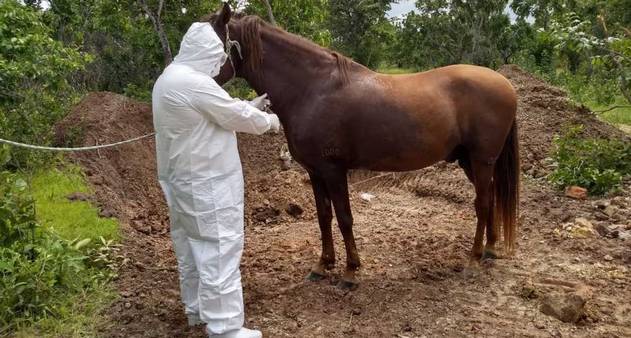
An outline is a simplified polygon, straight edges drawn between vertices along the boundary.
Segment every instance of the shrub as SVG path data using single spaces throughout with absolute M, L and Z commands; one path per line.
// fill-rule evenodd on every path
M 92 58 L 75 48 L 71 48 L 52 38 L 52 32 L 43 20 L 43 14 L 16 0 L 2 0 L 0 4 L 0 137 L 28 143 L 48 143 L 51 135 L 51 126 L 65 114 L 68 107 L 78 98 L 68 80 L 74 74 L 83 69 Z M 0 166 L 0 171 L 3 165 L 8 168 L 22 168 L 40 162 L 47 154 L 11 148 L 9 161 Z
M 91 245 L 89 240 L 77 240 L 69 241 L 61 238 L 51 231 L 39 227 L 36 218 L 34 202 L 28 191 L 26 183 L 16 175 L 4 172 L 0 174 L 0 231 L 3 235 L 0 240 L 0 327 L 12 329 L 24 322 L 32 322 L 42 318 L 59 316 L 68 298 L 85 290 L 102 284 L 114 275 L 108 272 L 107 268 L 112 266 L 108 253 L 113 252 L 111 242 L 103 241 L 103 245 Z
M 624 140 L 614 140 L 583 138 L 583 126 L 571 127 L 563 136 L 555 138 L 556 149 L 553 154 L 557 167 L 549 177 L 550 181 L 559 187 L 577 185 L 588 189 L 591 193 L 599 195 L 618 189 L 623 180 L 631 176 L 631 142 Z

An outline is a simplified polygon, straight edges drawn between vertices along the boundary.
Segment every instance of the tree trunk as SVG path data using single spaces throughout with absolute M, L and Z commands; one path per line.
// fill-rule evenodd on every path
M 138 2 L 144 11 L 150 19 L 159 38 L 162 47 L 165 66 L 167 66 L 173 61 L 173 57 L 168 38 L 161 20 L 161 12 L 164 4 L 164 0 L 160 0 L 159 7 L 156 13 L 150 10 L 145 0 L 138 0 Z
M 266 7 L 269 19 L 271 24 L 275 26 L 277 25 L 276 20 L 275 20 L 271 5 L 269 1 L 270 0 L 262 0 Z

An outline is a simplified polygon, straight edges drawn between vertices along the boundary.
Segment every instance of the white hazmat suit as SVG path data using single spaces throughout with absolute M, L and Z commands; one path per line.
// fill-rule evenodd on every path
M 207 325 L 210 335 L 238 331 L 244 324 L 244 310 L 240 270 L 240 263 L 244 238 L 244 183 L 235 132 L 261 134 L 271 129 L 278 130 L 279 122 L 275 115 L 262 112 L 243 101 L 233 99 L 213 79 L 227 59 L 223 44 L 209 23 L 194 23 L 183 38 L 179 53 L 155 83 L 152 96 L 153 116 L 156 135 L 157 160 L 159 180 L 169 207 L 172 238 L 178 263 L 182 298 L 189 320 L 197 318 Z

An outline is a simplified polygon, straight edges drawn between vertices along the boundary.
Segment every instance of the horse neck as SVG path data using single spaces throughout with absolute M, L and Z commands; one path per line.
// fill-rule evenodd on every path
M 266 27 L 261 27 L 261 38 L 264 57 L 259 69 L 254 71 L 247 70 L 243 76 L 258 94 L 267 93 L 273 104 L 272 108 L 285 126 L 297 114 L 301 111 L 300 106 L 304 106 L 317 90 L 319 95 L 325 94 L 327 89 L 345 84 L 346 79 L 341 79 L 337 58 L 329 50 L 301 41 L 285 32 Z M 365 67 L 353 63 L 349 65 L 348 76 L 352 76 L 352 72 L 359 71 Z

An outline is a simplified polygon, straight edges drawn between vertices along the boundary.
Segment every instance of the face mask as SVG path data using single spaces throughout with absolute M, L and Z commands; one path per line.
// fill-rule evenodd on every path
M 224 51 L 220 57 L 219 62 L 215 64 L 214 68 L 212 69 L 211 76 L 217 76 L 220 72 L 221 67 L 225 64 L 228 58 L 227 54 Z

